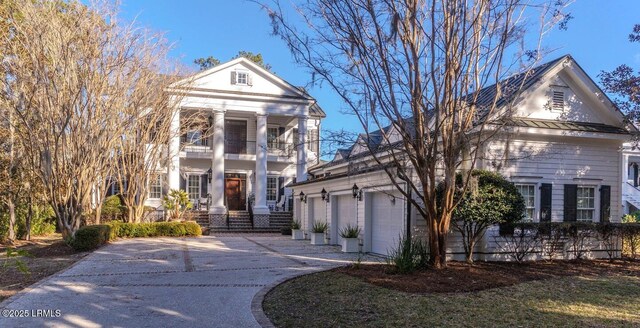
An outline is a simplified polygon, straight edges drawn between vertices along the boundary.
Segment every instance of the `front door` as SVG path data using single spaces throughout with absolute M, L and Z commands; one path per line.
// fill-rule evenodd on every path
M 244 174 L 231 174 L 227 173 L 229 174 L 225 174 L 225 195 L 227 207 L 230 210 L 246 210 L 246 199 L 245 195 L 246 185 L 246 178 Z

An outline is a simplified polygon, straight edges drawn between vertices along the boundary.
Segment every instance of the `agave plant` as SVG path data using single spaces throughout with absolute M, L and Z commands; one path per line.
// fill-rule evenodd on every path
M 312 232 L 317 233 L 325 233 L 328 227 L 327 223 L 325 222 L 315 222 L 312 227 Z
M 347 226 L 340 231 L 340 236 L 343 238 L 358 238 L 360 234 L 361 231 L 359 226 L 353 226 L 349 223 Z

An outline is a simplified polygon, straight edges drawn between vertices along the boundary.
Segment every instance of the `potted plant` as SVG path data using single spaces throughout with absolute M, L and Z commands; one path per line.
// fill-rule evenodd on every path
M 291 235 L 293 240 L 300 240 L 304 239 L 304 234 L 302 230 L 301 229 L 301 225 L 299 220 L 294 220 L 292 221 L 291 230 Z
M 325 240 L 325 233 L 327 229 L 327 223 L 323 222 L 315 222 L 312 227 L 311 240 L 311 244 L 314 245 L 323 245 L 326 243 Z
M 339 232 L 342 239 L 342 252 L 348 253 L 352 253 L 359 252 L 359 241 L 358 237 L 359 237 L 361 231 L 359 226 L 353 226 L 349 224 Z

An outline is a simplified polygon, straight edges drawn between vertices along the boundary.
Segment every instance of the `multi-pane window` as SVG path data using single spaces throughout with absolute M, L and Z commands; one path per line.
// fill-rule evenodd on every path
M 247 84 L 248 78 L 248 73 L 244 72 L 237 72 L 237 84 Z
M 309 135 L 309 147 L 310 151 L 315 153 L 318 154 L 319 148 L 319 130 L 317 129 L 311 129 Z
M 268 201 L 275 201 L 277 197 L 277 177 L 267 177 L 266 199 Z
M 595 210 L 595 187 L 589 186 L 577 186 L 577 221 L 593 221 Z
M 188 178 L 187 191 L 189 198 L 193 200 L 201 198 L 200 197 L 200 176 L 196 175 L 189 175 Z
M 525 219 L 533 222 L 535 210 L 535 184 L 516 184 L 516 187 L 524 199 L 525 205 Z
M 204 134 L 203 131 L 199 130 L 191 130 L 187 132 L 186 137 L 186 142 L 193 145 L 200 146 L 206 146 L 206 138 L 204 138 Z
M 279 141 L 278 134 L 279 130 L 278 127 L 268 127 L 267 130 L 267 145 L 269 150 L 274 150 L 279 148 Z
M 162 178 L 160 174 L 150 180 L 149 191 L 149 198 L 152 199 L 160 199 L 162 196 Z

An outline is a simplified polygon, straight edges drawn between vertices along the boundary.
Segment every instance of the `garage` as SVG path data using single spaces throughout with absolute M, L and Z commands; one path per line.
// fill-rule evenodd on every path
M 326 222 L 326 202 L 322 200 L 322 199 L 318 197 L 308 199 L 312 204 L 312 214 L 310 217 L 310 224 L 309 229 L 312 229 L 314 222 Z
M 370 200 L 371 208 L 370 206 L 371 238 L 371 252 L 388 256 L 389 251 L 397 247 L 398 240 L 404 233 L 405 222 L 404 213 L 404 202 L 400 200 L 403 199 L 398 192 L 376 192 L 371 194 Z
M 332 237 L 336 241 L 335 244 L 342 244 L 342 237 L 340 237 L 340 231 L 350 224 L 350 225 L 355 226 L 357 222 L 356 220 L 355 207 L 355 200 L 351 194 L 336 197 L 334 201 L 338 204 L 335 204 L 336 211 L 334 215 L 335 219 L 333 223 L 335 227 L 332 232 Z

